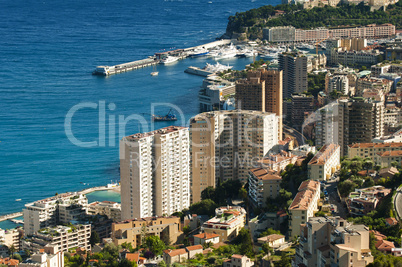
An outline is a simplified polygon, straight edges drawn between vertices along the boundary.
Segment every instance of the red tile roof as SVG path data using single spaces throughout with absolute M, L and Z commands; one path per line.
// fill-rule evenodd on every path
M 198 238 L 207 240 L 212 239 L 220 236 L 218 234 L 210 233 L 203 233 L 199 234 L 193 236 Z
M 250 171 L 257 179 L 262 180 L 281 180 L 282 178 L 277 172 L 273 171 L 267 171 L 266 169 L 260 168 L 256 168 L 254 169 L 250 169 Z
M 399 222 L 394 218 L 386 218 L 386 223 L 391 226 L 393 226 L 397 224 Z
M 140 257 L 140 254 L 138 253 L 126 253 L 125 256 L 126 259 L 130 261 L 135 262 L 137 263 Z
M 202 251 L 203 247 L 202 245 L 193 245 L 195 246 L 190 246 L 185 248 L 189 251 L 197 250 L 201 249 Z
M 167 254 L 171 257 L 177 256 L 180 255 L 187 254 L 187 251 L 184 249 L 177 249 L 173 250 L 165 250 L 166 254 Z
M 356 143 L 348 146 L 351 148 L 389 148 L 402 147 L 402 143 Z

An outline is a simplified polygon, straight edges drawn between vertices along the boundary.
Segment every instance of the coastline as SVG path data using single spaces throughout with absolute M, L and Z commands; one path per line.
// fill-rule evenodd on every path
M 100 186 L 84 189 L 77 192 L 86 195 L 94 192 L 101 191 L 112 191 L 120 194 L 120 185 L 111 186 L 105 185 L 107 186 Z M 12 219 L 23 216 L 23 211 L 18 211 L 20 212 L 17 212 L 6 214 L 0 216 L 0 222 L 3 222 L 9 220 L 11 221 Z

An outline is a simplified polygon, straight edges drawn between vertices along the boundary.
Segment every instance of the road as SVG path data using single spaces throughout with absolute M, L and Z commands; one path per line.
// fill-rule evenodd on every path
M 283 124 L 283 128 L 284 132 L 285 132 L 294 137 L 295 137 L 296 140 L 298 144 L 298 146 L 304 145 L 306 142 L 307 141 L 305 137 L 298 131 L 288 126 L 284 125 Z
M 337 193 L 337 186 L 339 178 L 336 178 L 326 182 L 325 189 L 326 190 L 327 190 L 329 197 L 329 204 L 332 204 L 334 207 L 334 213 L 333 215 L 339 216 L 346 219 L 348 213 L 347 209 L 343 204 L 340 199 Z
M 400 188 L 398 188 L 394 199 L 394 207 L 396 211 L 397 215 L 397 219 L 401 218 L 402 212 L 402 189 Z

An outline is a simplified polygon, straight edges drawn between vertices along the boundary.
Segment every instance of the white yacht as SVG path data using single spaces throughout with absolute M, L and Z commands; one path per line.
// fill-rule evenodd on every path
M 209 52 L 207 49 L 203 48 L 197 48 L 195 49 L 191 52 L 189 54 L 190 57 L 197 57 L 204 56 L 210 53 Z
M 171 56 L 167 56 L 167 57 L 161 60 L 160 63 L 161 64 L 170 64 L 175 62 L 179 60 L 177 59 L 179 58 Z
M 217 60 L 231 58 L 235 57 L 237 54 L 237 49 L 232 45 L 234 44 L 230 44 L 230 46 L 221 50 L 220 51 L 215 57 L 214 56 L 215 60 Z

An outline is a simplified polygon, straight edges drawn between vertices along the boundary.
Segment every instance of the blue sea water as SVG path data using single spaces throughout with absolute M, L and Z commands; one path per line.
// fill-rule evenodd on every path
M 190 65 L 203 67 L 206 59 L 187 59 L 170 66 L 156 66 L 160 76 L 150 77 L 151 67 L 105 78 L 90 75 L 96 65 L 111 65 L 141 59 L 160 51 L 193 46 L 211 41 L 224 33 L 228 17 L 238 12 L 268 4 L 278 4 L 279 1 L 245 0 L 193 0 L 104 1 L 61 0 L 43 1 L 18 0 L 1 2 L 0 19 L 0 214 L 22 210 L 23 204 L 63 192 L 79 190 L 89 186 L 105 185 L 111 180 L 119 180 L 118 127 L 118 116 L 143 115 L 148 121 L 152 103 L 167 102 L 178 106 L 184 113 L 186 120 L 198 112 L 197 94 L 202 81 L 201 77 L 188 75 L 183 72 Z M 115 135 L 109 129 L 109 123 L 106 124 L 106 143 L 93 147 L 77 147 L 67 138 L 64 125 L 66 115 L 72 107 L 81 103 L 98 104 L 98 108 L 86 108 L 78 110 L 72 118 L 72 132 L 77 139 L 87 142 L 98 140 L 99 134 L 99 106 L 104 101 L 106 108 L 106 120 L 116 118 Z M 126 135 L 145 130 L 133 120 L 126 124 Z M 223 61 L 240 69 L 249 63 L 250 59 Z M 160 107 L 155 110 L 162 115 L 168 111 L 169 107 Z M 154 127 L 159 128 L 169 124 L 161 123 Z

